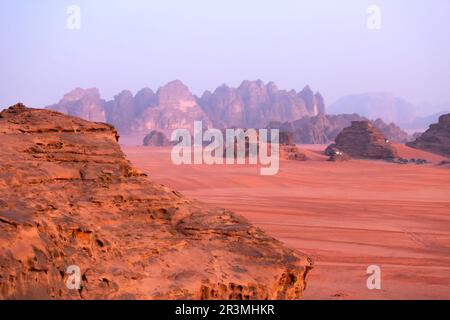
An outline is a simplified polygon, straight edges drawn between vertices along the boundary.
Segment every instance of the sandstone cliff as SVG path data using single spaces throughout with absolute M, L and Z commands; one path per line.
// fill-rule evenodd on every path
M 47 110 L 29 109 L 20 104 L 0 112 L 0 299 L 221 299 L 297 299 L 302 297 L 311 263 L 307 257 L 286 247 L 240 217 L 226 210 L 210 209 L 163 186 L 153 183 L 133 168 L 125 158 L 117 142 L 118 137 L 114 127 L 105 124 L 93 123 Z M 81 286 L 79 290 L 69 290 L 66 286 L 67 277 L 66 270 L 72 264 L 81 268 Z

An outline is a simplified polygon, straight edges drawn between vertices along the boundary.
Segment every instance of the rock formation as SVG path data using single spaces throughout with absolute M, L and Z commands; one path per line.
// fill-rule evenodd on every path
M 298 93 L 294 90 L 289 91 L 279 90 L 273 82 L 265 84 L 261 81 L 245 81 L 237 88 L 232 88 L 224 85 L 216 89 L 213 93 L 206 91 L 201 98 L 195 97 L 181 81 L 177 80 L 169 83 L 159 89 L 156 94 L 149 88 L 142 89 L 134 96 L 130 91 L 125 90 L 115 96 L 113 100 L 105 102 L 100 97 L 98 89 L 77 89 L 66 95 L 58 104 L 47 107 L 49 109 L 80 117 L 86 120 L 101 122 L 106 122 L 114 126 L 123 135 L 138 133 L 144 134 L 150 130 L 171 130 L 181 128 L 192 129 L 193 121 L 202 119 L 205 127 L 228 128 L 232 127 L 245 128 L 264 128 L 271 121 L 286 121 L 324 113 L 325 107 L 324 100 L 320 93 L 314 93 L 308 86 Z
M 129 90 L 124 90 L 119 94 L 114 97 L 114 100 L 107 102 L 104 106 L 106 112 L 107 118 L 107 123 L 112 124 L 119 132 L 124 133 L 128 133 L 132 128 L 135 117 L 139 115 L 136 109 L 135 111 L 135 104 L 133 95 Z
M 389 140 L 385 138 L 383 134 L 369 121 L 353 121 L 350 127 L 344 128 L 338 135 L 335 140 L 335 144 L 333 144 L 327 148 L 327 151 L 338 150 L 348 155 L 353 158 L 380 159 L 391 159 L 397 157 L 397 152 L 392 146 Z
M 324 110 L 324 103 L 321 94 L 314 94 L 309 87 L 298 93 L 293 90 L 289 91 L 281 90 L 272 82 L 265 84 L 259 80 L 257 81 L 243 81 L 241 85 L 237 88 L 233 88 L 223 85 L 216 89 L 213 93 L 206 91 L 199 100 L 199 103 L 207 114 L 215 127 L 220 128 L 230 127 L 249 128 L 264 128 L 271 121 L 286 121 L 294 119 L 298 119 L 308 115 L 312 116 L 316 115 Z
M 145 146 L 163 147 L 172 145 L 172 143 L 166 136 L 163 132 L 154 130 L 144 137 L 143 144 Z
M 293 134 L 295 143 L 302 144 L 327 144 L 334 140 L 339 132 L 346 127 L 350 126 L 352 121 L 367 121 L 367 119 L 356 114 L 326 115 L 321 114 L 313 117 L 307 116 L 292 122 L 287 122 L 283 123 L 274 121 L 269 124 L 268 128 L 276 128 L 280 129 L 280 132 L 289 132 Z M 373 121 L 374 126 L 380 130 L 389 140 L 403 143 L 410 140 L 410 136 L 394 124 L 386 124 L 380 119 Z
M 85 119 L 86 120 L 98 122 L 106 122 L 107 120 L 106 114 L 104 108 L 104 102 L 100 97 L 100 93 L 97 88 L 85 89 L 78 88 L 66 94 L 57 104 L 47 107 L 49 109 Z
M 193 127 L 194 121 L 203 121 L 203 127 L 211 127 L 211 123 L 207 115 L 197 103 L 196 99 L 185 85 L 181 81 L 177 80 L 169 83 L 158 90 L 156 100 L 156 105 L 145 110 L 142 115 L 141 119 L 138 119 L 138 131 L 145 131 L 159 129 L 166 129 L 170 130 L 183 128 L 188 129 L 193 131 Z
M 29 109 L 19 104 L 0 113 L 0 241 L 0 299 L 297 299 L 302 296 L 311 264 L 309 258 L 284 246 L 241 217 L 226 210 L 207 209 L 200 203 L 187 199 L 177 192 L 152 182 L 131 166 L 120 149 L 116 130 L 109 125 L 90 122 L 48 110 Z M 66 285 L 69 279 L 68 266 L 79 266 L 81 273 L 81 285 L 78 290 L 70 290 Z
M 306 86 L 302 91 L 298 93 L 299 98 L 300 97 L 305 101 L 307 110 L 313 115 L 324 114 L 325 112 L 325 105 L 324 100 L 321 94 L 319 93 L 314 94 L 314 93 L 309 86 Z
M 446 114 L 439 117 L 438 123 L 431 125 L 427 131 L 422 134 L 414 141 L 406 144 L 409 146 L 414 148 L 419 149 L 438 154 L 448 157 L 450 157 L 450 114 Z
M 393 141 L 401 143 L 405 143 L 411 141 L 412 137 L 395 124 L 393 123 L 387 124 L 381 119 L 376 119 L 373 123 L 375 127 L 381 131 L 385 137 L 391 141 Z

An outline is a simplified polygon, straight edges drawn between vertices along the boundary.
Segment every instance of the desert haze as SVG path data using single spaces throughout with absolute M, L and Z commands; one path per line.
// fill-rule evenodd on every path
M 450 297 L 450 171 L 448 167 L 436 165 L 445 158 L 433 154 L 399 145 L 395 146 L 401 157 L 427 159 L 431 164 L 420 166 L 414 164 L 402 165 L 370 160 L 354 160 L 347 162 L 329 162 L 323 154 L 325 146 L 302 145 L 302 149 L 310 160 L 301 162 L 281 160 L 279 175 L 271 177 L 258 176 L 257 166 L 210 166 L 206 165 L 176 166 L 170 162 L 170 148 L 144 147 L 124 147 L 124 152 L 134 165 L 145 172 L 154 180 L 177 190 L 190 197 L 199 199 L 212 207 L 224 207 L 244 216 L 272 236 L 282 241 L 288 246 L 302 251 L 314 260 L 315 266 L 310 275 L 305 299 L 441 299 Z M 366 286 L 368 265 L 380 265 L 382 272 L 382 290 L 369 290 Z

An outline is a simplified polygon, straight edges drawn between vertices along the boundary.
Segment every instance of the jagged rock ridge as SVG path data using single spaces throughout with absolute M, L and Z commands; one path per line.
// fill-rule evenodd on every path
M 309 258 L 284 246 L 241 217 L 226 210 L 207 209 L 202 204 L 188 199 L 174 191 L 150 181 L 131 166 L 120 149 L 116 130 L 110 125 L 90 122 L 47 110 L 29 109 L 20 104 L 0 112 L 0 244 L 0 299 L 296 299 L 302 297 L 311 263 Z M 79 265 L 82 274 L 80 290 L 69 290 L 66 286 L 67 277 L 66 270 L 69 265 Z
M 206 91 L 201 98 L 196 98 L 181 81 L 177 80 L 169 83 L 162 87 L 155 93 L 150 88 L 144 88 L 134 96 L 127 89 L 115 96 L 113 100 L 106 102 L 100 98 L 99 89 L 77 89 L 68 94 L 57 104 L 47 107 L 49 109 L 80 117 L 86 120 L 103 122 L 107 122 L 115 126 L 121 134 L 140 133 L 147 133 L 152 130 L 171 130 L 179 128 L 184 128 L 192 130 L 193 120 L 203 120 L 205 127 L 228 128 L 232 127 L 247 128 L 264 128 L 271 121 L 285 121 L 324 113 L 325 107 L 324 100 L 320 93 L 314 93 L 307 85 L 301 92 L 279 90 L 273 82 L 265 84 L 261 81 L 244 81 L 237 89 L 224 85 L 216 89 L 213 93 Z

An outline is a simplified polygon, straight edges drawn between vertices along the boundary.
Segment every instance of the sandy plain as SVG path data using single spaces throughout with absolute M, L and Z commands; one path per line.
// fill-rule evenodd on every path
M 242 215 L 274 237 L 291 247 L 306 253 L 314 260 L 315 266 L 309 278 L 305 299 L 450 299 L 450 167 L 436 165 L 444 158 L 398 145 L 400 156 L 423 158 L 433 163 L 425 165 L 400 165 L 380 161 L 358 160 L 338 163 L 328 162 L 322 152 L 324 146 L 301 146 L 310 160 L 302 162 L 281 160 L 279 173 L 274 176 L 260 176 L 258 166 L 242 165 L 173 165 L 170 158 L 170 148 L 140 147 L 122 146 L 129 160 L 152 180 L 170 187 L 211 206 L 230 209 Z M 381 269 L 381 290 L 368 290 L 366 283 L 369 276 L 366 272 L 368 265 L 378 265 Z

